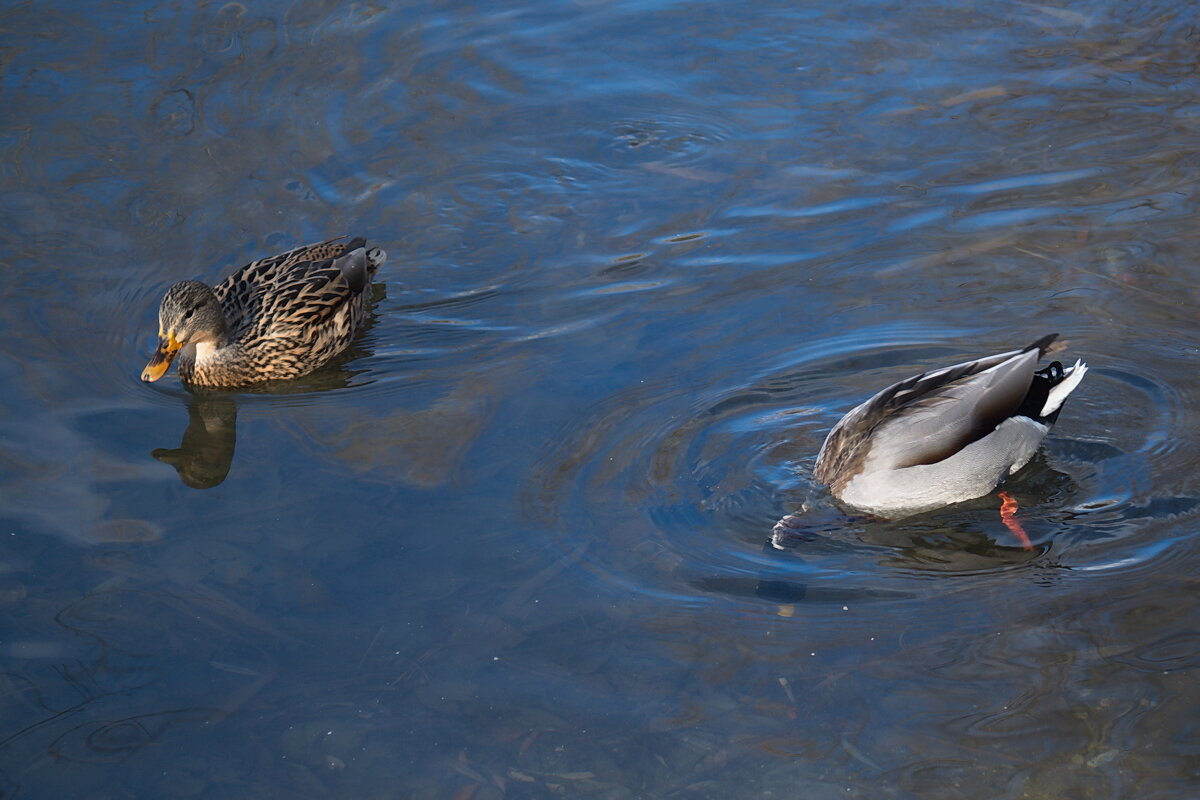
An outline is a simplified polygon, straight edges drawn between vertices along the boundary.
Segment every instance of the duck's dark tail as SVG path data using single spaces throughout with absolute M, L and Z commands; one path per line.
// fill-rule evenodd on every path
M 360 293 L 369 286 L 372 279 L 386 259 L 386 253 L 380 248 L 366 249 L 366 239 L 359 237 L 347 243 L 344 254 L 334 259 L 334 264 L 340 269 L 352 292 L 356 294 Z
M 1022 353 L 1031 351 L 1035 349 L 1038 350 L 1039 358 L 1044 357 L 1047 353 L 1052 351 L 1051 345 L 1057 340 L 1059 334 L 1052 333 L 1037 340 L 1022 350 Z M 1062 348 L 1054 348 L 1055 352 Z

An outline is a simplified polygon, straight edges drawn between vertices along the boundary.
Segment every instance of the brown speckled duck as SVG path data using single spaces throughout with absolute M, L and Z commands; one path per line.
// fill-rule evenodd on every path
M 140 376 L 147 382 L 158 380 L 178 357 L 180 380 L 195 386 L 230 389 L 264 381 L 296 378 L 312 372 L 348 346 L 365 319 L 371 281 L 386 259 L 384 250 L 368 247 L 362 237 L 345 242 L 334 239 L 301 247 L 249 263 L 212 288 L 198 281 L 184 280 L 169 288 L 159 308 L 158 349 Z

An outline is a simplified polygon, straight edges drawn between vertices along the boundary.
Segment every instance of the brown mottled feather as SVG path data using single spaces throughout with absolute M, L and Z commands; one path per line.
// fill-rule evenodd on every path
M 180 358 L 179 371 L 184 382 L 222 388 L 239 386 L 258 381 L 295 378 L 312 371 L 346 348 L 366 316 L 369 283 L 383 261 L 382 250 L 367 251 L 363 260 L 367 275 L 350 282 L 336 260 L 367 245 L 364 239 L 356 238 L 348 242 L 329 240 L 253 261 L 230 275 L 213 290 L 226 316 L 235 353 L 203 368 L 192 359 Z

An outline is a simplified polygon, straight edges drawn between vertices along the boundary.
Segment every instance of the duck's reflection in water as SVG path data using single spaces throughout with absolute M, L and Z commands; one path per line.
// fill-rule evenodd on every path
M 236 443 L 237 401 L 239 395 L 206 389 L 192 389 L 188 404 L 188 424 L 178 448 L 156 448 L 150 453 L 155 459 L 174 466 L 182 482 L 193 489 L 209 489 L 220 485 L 227 477 L 232 464 Z M 356 343 L 319 370 L 299 379 L 268 381 L 241 390 L 240 394 L 252 395 L 289 396 L 322 392 L 346 388 L 363 371 L 350 369 L 348 364 L 373 352 Z M 383 296 L 381 287 L 376 286 L 376 299 Z
M 764 548 L 768 551 L 789 551 L 798 555 L 815 549 L 819 551 L 837 542 L 855 547 L 882 547 L 885 554 L 879 563 L 902 568 L 941 572 L 968 572 L 998 568 L 1033 561 L 1050 549 L 1047 541 L 1028 549 L 1017 542 L 1002 526 L 999 511 L 999 501 L 995 501 L 996 514 L 994 526 L 981 523 L 977 516 L 971 519 L 933 515 L 925 515 L 895 522 L 865 517 L 846 517 L 838 530 L 826 524 L 813 524 L 807 509 L 785 516 L 776 523 Z M 982 510 L 994 496 L 970 502 Z
M 157 448 L 150 453 L 155 459 L 174 466 L 183 484 L 196 489 L 209 489 L 221 484 L 227 476 L 231 466 L 236 444 L 237 404 L 230 395 L 192 395 L 188 405 L 188 424 L 178 448 Z

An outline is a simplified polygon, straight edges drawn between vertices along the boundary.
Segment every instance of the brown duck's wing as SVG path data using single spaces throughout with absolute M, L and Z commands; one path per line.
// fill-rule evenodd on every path
M 889 386 L 848 413 L 829 433 L 816 462 L 815 478 L 837 490 L 862 471 L 868 458 L 882 470 L 939 462 L 995 429 L 1000 422 L 1016 413 L 1031 384 L 1037 360 L 1055 338 L 1052 334 L 1021 350 L 1004 353 L 921 374 Z
M 261 294 L 260 304 L 262 311 L 251 324 L 247 334 L 247 341 L 288 340 L 298 343 L 320 337 L 348 338 L 357 326 L 365 308 L 362 290 L 369 284 L 369 276 L 362 277 L 365 269 L 357 269 L 354 264 L 344 265 L 343 259 L 353 259 L 356 254 L 352 253 L 337 259 L 298 263 L 282 276 L 280 281 Z
M 234 340 L 259 339 L 272 335 L 287 335 L 287 327 L 297 324 L 318 324 L 349 298 L 366 288 L 378 265 L 367 258 L 364 239 L 360 237 L 347 242 L 338 237 L 253 261 L 233 273 L 214 289 L 224 308 Z

